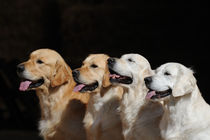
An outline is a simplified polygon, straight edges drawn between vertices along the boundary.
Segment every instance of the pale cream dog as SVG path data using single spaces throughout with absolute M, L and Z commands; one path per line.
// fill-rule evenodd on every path
M 74 80 L 79 84 L 75 87 L 75 91 L 86 92 L 90 92 L 90 99 L 88 103 L 86 114 L 84 119 L 84 123 L 87 133 L 87 138 L 90 140 L 109 140 L 107 139 L 116 140 L 123 140 L 122 134 L 122 130 L 121 121 L 118 108 L 119 106 L 123 91 L 121 87 L 117 86 L 110 85 L 109 78 L 109 73 L 107 63 L 108 56 L 104 54 L 92 54 L 87 57 L 83 62 L 82 67 L 77 69 L 73 71 Z
M 112 83 L 116 85 L 120 85 L 124 88 L 124 92 L 120 108 L 121 110 L 121 115 L 123 126 L 123 134 L 125 140 L 159 140 L 160 138 L 159 123 L 161 116 L 163 112 L 161 104 L 157 103 L 149 102 L 145 97 L 147 93 L 147 89 L 144 82 L 144 78 L 154 73 L 153 72 L 148 61 L 142 56 L 138 54 L 124 54 L 120 59 L 112 58 L 108 59 L 108 63 L 111 75 L 110 74 L 110 79 Z
M 70 68 L 59 54 L 53 50 L 47 49 L 39 49 L 31 53 L 29 60 L 18 65 L 17 72 L 22 81 L 20 85 L 20 90 L 23 91 L 32 90 L 36 90 L 36 93 L 39 98 L 40 102 L 41 112 L 41 119 L 39 125 L 40 135 L 46 140 L 82 140 L 86 139 L 85 128 L 84 130 L 82 121 L 84 116 L 87 102 L 88 102 L 89 98 L 89 94 L 85 93 L 83 94 L 73 92 L 73 89 L 76 83 L 74 82 Z
M 154 76 L 145 78 L 146 85 L 150 90 L 146 97 L 156 101 L 164 100 L 165 108 L 165 112 L 162 119 L 160 124 L 161 134 L 164 139 L 169 140 L 210 140 L 210 106 L 206 103 L 201 94 L 196 83 L 196 80 L 191 69 L 187 68 L 181 64 L 177 63 L 166 63 L 157 68 L 156 72 Z

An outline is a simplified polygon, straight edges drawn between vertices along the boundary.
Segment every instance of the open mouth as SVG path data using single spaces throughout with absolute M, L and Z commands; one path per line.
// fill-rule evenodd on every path
M 149 89 L 151 90 L 147 93 L 146 98 L 147 99 L 160 99 L 168 96 L 172 94 L 172 90 L 170 89 L 163 91 L 156 91 Z
M 130 84 L 134 81 L 133 80 L 131 77 L 121 75 L 109 68 L 110 76 L 110 82 L 115 83 Z
M 40 86 L 44 83 L 44 79 L 42 77 L 41 79 L 34 81 L 26 79 L 23 79 L 20 84 L 19 90 L 21 91 L 25 91 L 30 89 L 39 87 Z
M 98 82 L 94 82 L 94 83 L 88 85 L 80 83 L 76 83 L 78 84 L 74 87 L 74 92 L 82 92 L 82 93 L 87 91 L 91 91 L 95 90 L 98 86 Z

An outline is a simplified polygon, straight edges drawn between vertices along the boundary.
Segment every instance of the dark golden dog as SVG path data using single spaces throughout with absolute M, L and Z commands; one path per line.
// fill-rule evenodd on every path
M 39 128 L 41 136 L 43 136 L 45 140 L 82 140 L 86 139 L 85 132 L 82 121 L 83 120 L 86 106 L 85 105 L 89 99 L 89 94 L 82 94 L 73 92 L 73 90 L 75 83 L 72 77 L 71 69 L 69 67 L 58 53 L 52 50 L 48 49 L 40 49 L 31 53 L 29 60 L 18 65 L 17 72 L 22 81 L 20 85 L 20 90 L 23 91 L 32 90 L 36 90 L 37 96 L 39 97 L 41 110 L 41 120 L 39 124 Z

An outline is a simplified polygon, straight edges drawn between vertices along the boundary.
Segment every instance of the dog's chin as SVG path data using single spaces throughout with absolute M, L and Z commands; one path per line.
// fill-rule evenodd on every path
M 38 78 L 37 80 L 32 80 L 24 78 L 21 78 L 20 87 L 19 85 L 19 90 L 22 91 L 35 90 L 39 88 L 43 85 L 45 81 L 44 78 L 40 77 L 42 78 Z
M 78 82 L 74 88 L 74 92 L 82 92 L 80 93 L 89 92 L 90 93 L 96 91 L 97 90 L 99 85 L 97 81 L 95 82 L 94 82 L 90 84 L 86 84 L 80 83 Z
M 129 76 L 122 75 L 111 69 L 109 69 L 110 74 L 109 78 L 110 76 L 110 82 L 114 84 L 132 84 L 133 82 L 133 78 Z
M 147 99 L 154 101 L 164 101 L 168 99 L 170 99 L 168 98 L 172 95 L 172 91 L 169 87 L 169 89 L 162 91 L 157 91 L 150 89 L 149 90 L 149 91 L 146 96 L 146 100 Z

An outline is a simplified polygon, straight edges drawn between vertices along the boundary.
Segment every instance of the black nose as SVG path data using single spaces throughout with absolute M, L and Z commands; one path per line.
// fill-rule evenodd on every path
M 77 78 L 78 77 L 80 73 L 79 70 L 73 70 L 72 74 L 74 78 Z
M 17 73 L 22 73 L 25 69 L 24 64 L 19 64 L 17 67 Z
M 152 77 L 146 77 L 145 79 L 144 77 L 145 84 L 148 85 L 152 82 Z
M 115 58 L 110 58 L 106 61 L 108 61 L 108 65 L 112 67 L 115 63 L 115 61 L 116 63 Z

